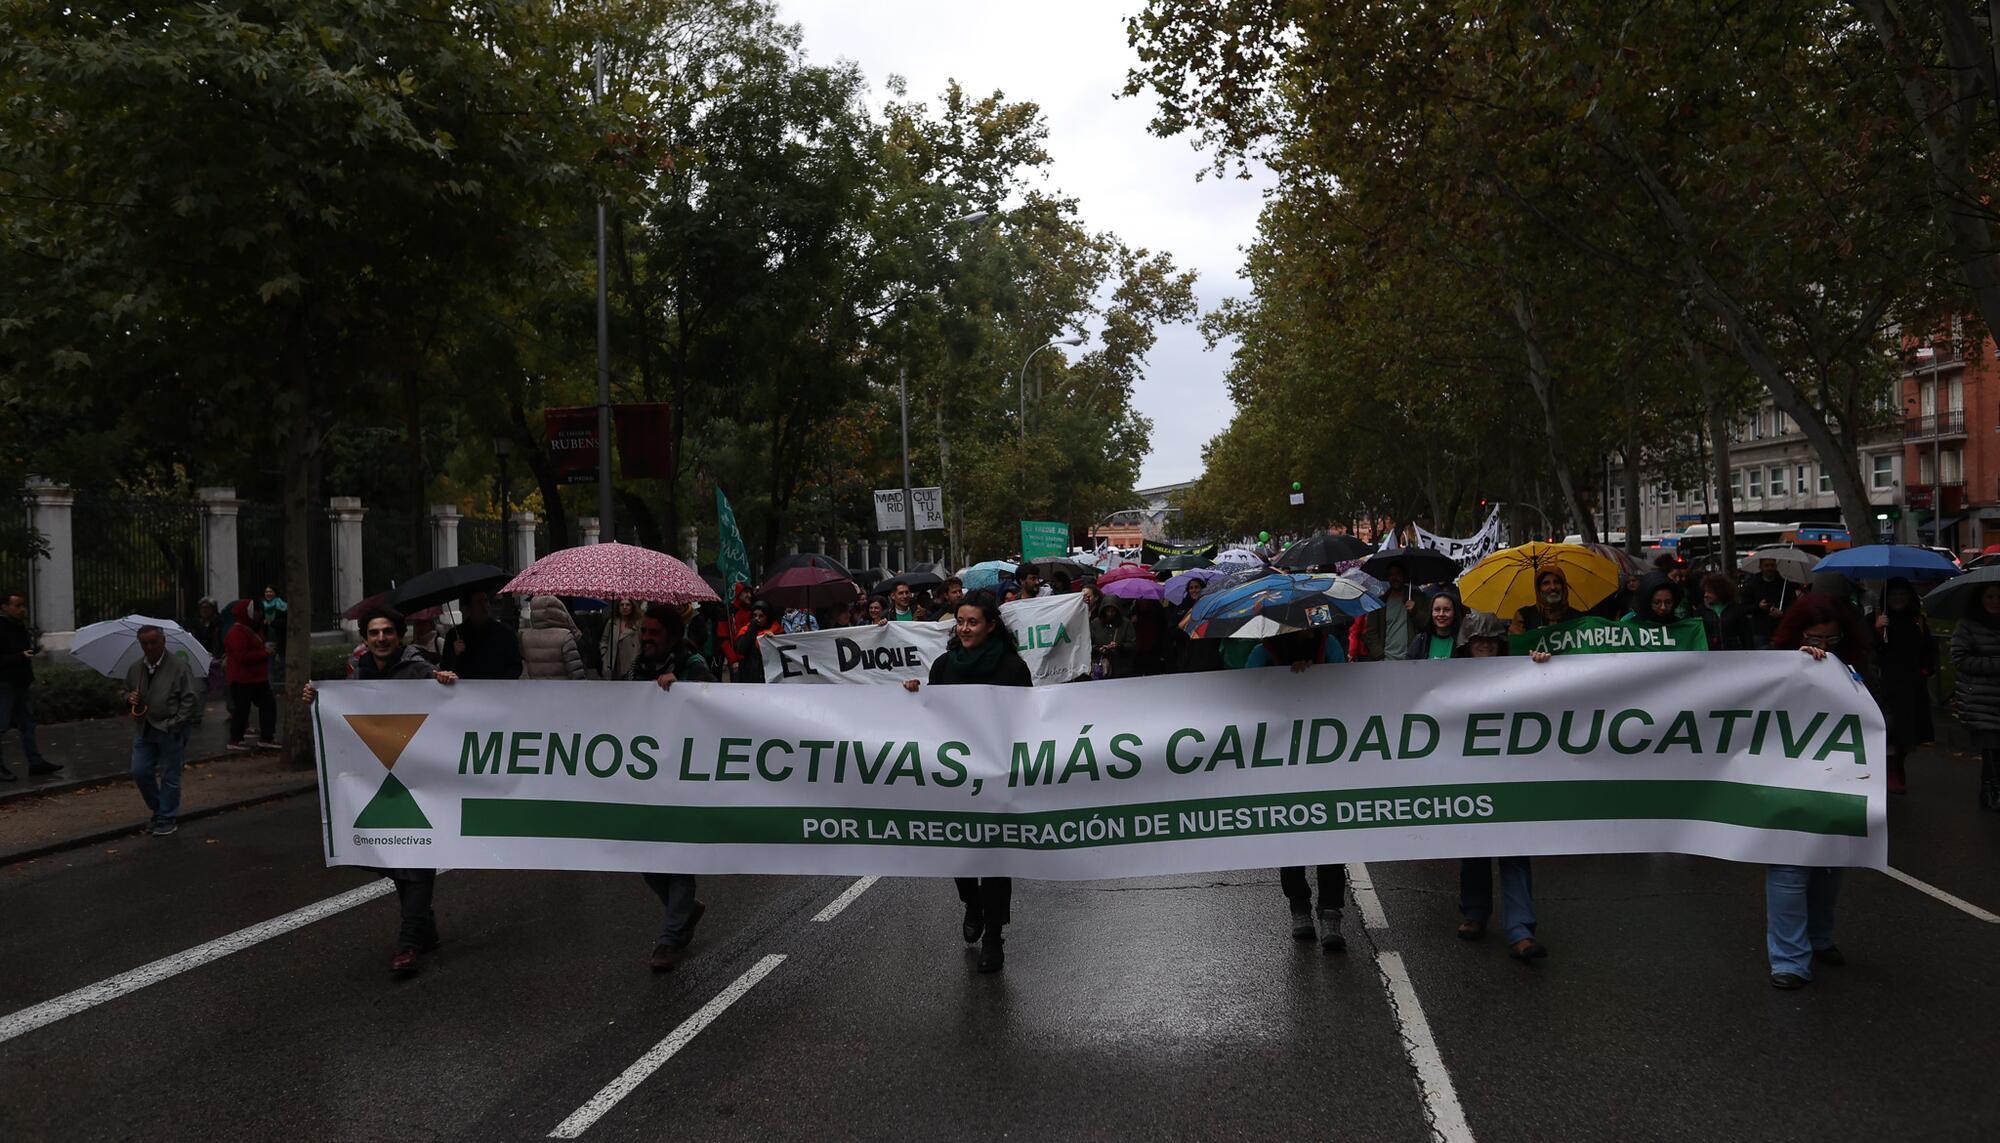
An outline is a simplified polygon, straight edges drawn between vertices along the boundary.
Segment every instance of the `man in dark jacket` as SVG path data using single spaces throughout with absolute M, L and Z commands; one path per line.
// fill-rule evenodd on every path
M 468 594 L 462 601 L 462 621 L 445 640 L 439 669 L 455 673 L 458 677 L 476 680 L 510 680 L 522 677 L 522 660 L 518 636 L 515 630 L 492 615 L 490 595 L 482 590 Z
M 367 652 L 355 664 L 353 678 L 364 681 L 430 679 L 442 685 L 454 685 L 460 676 L 448 670 L 434 668 L 415 648 L 404 643 L 405 618 L 392 608 L 376 607 L 360 620 Z M 423 957 L 440 944 L 433 906 L 437 869 L 393 868 L 379 871 L 394 883 L 399 899 L 400 919 L 397 951 L 391 956 L 390 971 L 398 976 L 413 974 L 421 968 Z M 301 692 L 302 702 L 309 708 L 316 699 L 316 687 L 309 682 Z
M 640 626 L 640 653 L 630 677 L 634 681 L 652 681 L 666 691 L 677 681 L 704 682 L 717 681 L 704 659 L 686 642 L 684 622 L 676 608 L 658 603 L 649 605 Z M 660 901 L 664 911 L 660 932 L 649 961 L 654 972 L 670 972 L 684 957 L 706 905 L 696 898 L 696 879 L 692 874 L 647 872 L 641 875 Z
M 130 764 L 133 778 L 151 815 L 150 834 L 163 837 L 176 832 L 184 750 L 190 734 L 201 713 L 201 690 L 186 659 L 168 653 L 162 628 L 148 624 L 135 633 L 142 657 L 128 669 L 126 680 L 128 709 L 135 725 Z
M 30 690 L 33 680 L 33 658 L 37 653 L 32 636 L 26 624 L 27 602 L 23 593 L 9 592 L 0 596 L 0 737 L 11 727 L 19 730 L 23 751 L 29 762 L 29 774 L 33 776 L 57 773 L 62 767 L 47 762 L 35 743 L 35 726 L 30 703 Z M 18 776 L 0 760 L 0 781 L 16 781 Z
M 1780 576 L 1776 560 L 1761 560 L 1759 573 L 1746 580 L 1741 590 L 1742 604 L 1749 618 L 1757 649 L 1768 646 L 1786 606 L 1802 590 Z

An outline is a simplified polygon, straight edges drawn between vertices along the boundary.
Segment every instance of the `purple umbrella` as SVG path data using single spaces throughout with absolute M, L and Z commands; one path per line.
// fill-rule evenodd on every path
M 1232 573 L 1229 568 L 1203 568 L 1186 571 L 1175 576 L 1165 584 L 1165 599 L 1177 605 L 1184 602 L 1190 581 L 1197 579 L 1212 587 L 1216 581 L 1228 578 Z
M 1163 600 L 1166 595 L 1166 587 L 1150 577 L 1134 576 L 1101 584 L 1100 589 L 1103 594 L 1130 601 L 1145 600 Z

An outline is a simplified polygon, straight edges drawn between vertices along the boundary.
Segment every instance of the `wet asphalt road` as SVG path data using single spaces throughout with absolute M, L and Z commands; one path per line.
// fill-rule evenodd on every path
M 1350 907 L 1344 957 L 1290 940 L 1272 871 L 1087 883 L 1018 883 L 1006 973 L 982 978 L 957 934 L 958 907 L 948 882 L 882 879 L 829 922 L 812 920 L 852 878 L 704 878 L 705 917 L 692 959 L 669 976 L 646 969 L 657 904 L 635 875 L 451 872 L 438 883 L 445 946 L 418 978 L 389 980 L 394 898 L 374 900 L 0 1043 L 0 1139 L 540 1139 L 763 957 L 786 959 L 583 1133 L 583 1139 L 1159 1139 L 1430 1138 L 1427 1108 L 1375 950 L 1400 952 L 1473 1139 L 1994 1139 L 2000 1127 L 2000 929 L 1874 871 L 1849 874 L 1837 937 L 1851 961 L 1796 994 L 1770 990 L 1762 953 L 1762 870 L 1676 855 L 1539 859 L 1535 879 L 1547 962 L 1513 963 L 1495 933 L 1476 945 L 1455 940 L 1455 862 L 1370 865 L 1389 925 L 1373 932 Z M 303 797 L 193 823 L 171 839 L 137 839 L 0 871 L 0 1017 L 363 884 L 368 874 L 320 867 L 314 801 Z M 1913 794 L 1892 802 L 1892 862 L 1908 875 L 2000 911 L 2000 817 L 1974 810 L 1972 761 L 1933 753 L 1912 762 Z

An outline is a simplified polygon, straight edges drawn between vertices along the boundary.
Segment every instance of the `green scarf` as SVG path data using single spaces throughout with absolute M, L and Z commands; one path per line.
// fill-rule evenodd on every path
M 997 632 L 974 649 L 966 651 L 955 640 L 945 655 L 953 669 L 960 677 L 975 680 L 990 678 L 997 672 L 1004 650 Z

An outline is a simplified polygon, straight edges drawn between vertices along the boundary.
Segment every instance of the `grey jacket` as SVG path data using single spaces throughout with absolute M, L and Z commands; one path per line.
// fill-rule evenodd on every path
M 587 676 L 578 643 L 578 630 L 566 607 L 556 596 L 534 596 L 530 605 L 530 629 L 520 638 L 524 678 L 581 680 Z
M 135 732 L 149 726 L 158 731 L 170 733 L 199 721 L 202 707 L 201 693 L 196 687 L 192 670 L 184 658 L 170 652 L 163 655 L 159 664 L 149 671 L 143 656 L 129 668 L 125 681 L 128 691 L 139 692 L 144 713 L 141 719 L 135 721 Z
M 1968 616 L 1958 622 L 1951 641 L 1951 659 L 1956 672 L 1956 690 L 1959 718 L 1968 726 L 1979 730 L 2000 731 L 2000 626 L 1980 622 Z

